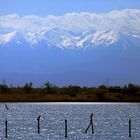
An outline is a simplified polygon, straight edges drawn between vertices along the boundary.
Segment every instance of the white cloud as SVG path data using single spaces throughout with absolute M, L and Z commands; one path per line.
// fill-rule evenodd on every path
M 91 40 L 92 44 L 93 42 L 98 44 L 99 43 L 95 41 L 101 41 L 103 38 L 110 41 L 111 42 L 117 38 L 117 34 L 120 33 L 128 33 L 135 34 L 132 36 L 140 36 L 140 10 L 136 9 L 123 9 L 125 10 L 117 11 L 112 11 L 108 13 L 96 14 L 98 13 L 87 13 L 89 12 L 81 13 L 68 13 L 62 16 L 56 16 L 50 15 L 45 17 L 41 17 L 33 15 L 30 15 L 21 17 L 16 14 L 8 15 L 4 16 L 0 16 L 0 44 L 2 43 L 6 43 L 13 39 L 13 37 L 9 38 L 8 37 L 10 33 L 19 33 L 23 36 L 26 41 L 32 44 L 37 44 L 39 41 L 44 40 L 49 41 L 50 38 L 54 38 L 50 36 L 52 35 L 46 37 L 45 34 L 49 31 L 57 28 L 59 33 L 62 30 L 71 31 L 75 33 L 81 33 L 81 37 L 77 36 L 76 35 L 72 37 L 72 36 L 68 34 L 65 36 L 69 37 L 64 40 L 63 39 L 64 37 L 57 39 L 58 36 L 56 34 L 55 36 L 57 40 L 60 40 L 62 46 L 64 44 L 67 46 L 72 43 L 73 45 L 78 44 L 81 46 L 83 42 L 87 39 L 92 38 Z M 92 35 L 88 34 L 87 36 L 83 34 L 87 32 L 91 32 L 96 34 Z M 108 33 L 107 33 L 103 35 L 102 33 L 110 30 L 110 34 Z M 101 35 L 97 38 L 98 34 L 101 33 Z M 62 35 L 66 34 L 63 31 Z M 83 36 L 86 36 L 84 39 Z M 56 30 L 56 32 L 54 34 L 58 32 Z M 107 35 L 107 39 L 106 37 L 105 35 Z

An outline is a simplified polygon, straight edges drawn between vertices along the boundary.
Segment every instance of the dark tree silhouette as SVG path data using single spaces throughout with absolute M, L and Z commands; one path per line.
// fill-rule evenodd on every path
M 31 93 L 32 89 L 32 85 L 33 85 L 31 81 L 30 83 L 26 83 L 24 87 L 23 88 L 26 93 Z

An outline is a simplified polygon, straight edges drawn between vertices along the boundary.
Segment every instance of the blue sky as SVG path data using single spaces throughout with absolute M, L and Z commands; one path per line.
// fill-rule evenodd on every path
M 117 10 L 129 8 L 135 9 L 139 9 L 140 7 L 140 0 L 0 0 L 0 15 L 5 15 L 9 14 L 16 13 L 22 16 L 27 15 L 32 15 L 45 16 L 50 14 L 55 15 L 62 15 L 66 13 L 75 11 L 76 12 L 96 12 L 98 13 L 103 12 L 107 12 L 113 10 Z
M 139 34 L 139 16 L 134 15 L 140 15 L 139 10 L 121 10 L 123 9 L 140 9 L 140 0 L 0 0 L 0 41 L 10 42 L 18 41 L 15 39 L 20 39 L 29 43 L 40 42 L 41 36 L 37 36 L 47 31 L 51 31 L 54 27 L 62 30 L 75 31 L 79 31 L 84 32 L 90 29 L 94 32 L 93 28 L 98 34 L 98 30 L 105 31 L 113 31 L 112 29 L 118 30 L 118 32 L 128 30 L 131 34 L 138 30 L 138 34 L 134 34 L 136 39 Z M 109 51 L 104 49 L 92 51 L 89 49 L 86 53 L 75 51 L 61 51 L 54 47 L 52 50 L 44 47 L 36 47 L 32 49 L 28 47 L 15 47 L 17 46 L 12 44 L 13 48 L 9 47 L 5 48 L 0 46 L 0 69 L 0 82 L 4 79 L 11 82 L 18 83 L 24 82 L 28 80 L 33 82 L 37 81 L 46 82 L 42 80 L 52 80 L 51 82 L 58 85 L 75 84 L 85 85 L 102 84 L 107 78 L 111 79 L 112 83 L 117 81 L 120 84 L 132 82 L 140 83 L 140 67 L 139 63 L 140 57 L 139 52 L 140 52 L 138 47 L 135 51 L 135 47 L 127 51 L 118 52 L 119 48 Z M 56 22 L 56 18 L 48 17 L 39 18 L 41 16 L 54 15 L 56 16 L 63 15 L 72 12 L 90 12 L 89 15 L 93 16 L 94 21 L 87 18 L 82 19 L 83 14 L 76 14 L 81 16 L 74 16 L 73 14 L 69 14 L 62 16 L 64 20 Z M 113 14 L 109 17 L 109 12 L 114 10 L 120 10 L 120 12 Z M 113 32 L 112 39 L 113 40 L 117 39 L 117 32 Z M 105 17 L 101 16 L 94 17 L 94 15 L 101 15 L 97 13 L 107 13 Z M 60 34 L 57 35 L 52 38 L 62 42 L 59 38 Z M 130 43 L 126 35 L 126 40 L 121 38 L 123 42 L 128 41 Z M 122 21 L 123 15 L 127 16 Z M 14 14 L 10 16 L 4 16 L 4 15 Z M 98 14 L 90 14 L 93 12 Z M 29 17 L 21 17 L 27 15 Z M 35 78 L 32 74 L 36 74 Z M 45 79 L 47 75 L 49 79 Z M 30 15 L 37 15 L 36 17 Z M 64 40 L 62 41 L 64 42 L 68 43 Z M 19 40 L 18 45 L 20 46 Z M 133 17 L 131 21 L 131 17 Z M 104 37 L 104 35 L 100 34 Z

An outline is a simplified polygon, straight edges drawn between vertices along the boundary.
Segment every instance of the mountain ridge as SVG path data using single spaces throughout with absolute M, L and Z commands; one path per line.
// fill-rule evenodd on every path
M 88 47 L 109 46 L 118 42 L 123 38 L 124 42 L 127 42 L 126 39 L 129 38 L 129 40 L 135 40 L 135 42 L 140 42 L 140 10 L 136 9 L 126 9 L 118 11 L 117 10 L 106 13 L 99 14 L 93 13 L 68 13 L 62 16 L 57 16 L 49 15 L 46 17 L 41 17 L 32 15 L 21 17 L 15 14 L 11 15 L 4 16 L 0 16 L 0 46 L 5 46 L 13 41 L 15 44 L 26 44 L 29 46 L 35 47 L 42 43 L 48 46 L 54 46 L 60 48 L 84 48 L 84 49 Z M 122 44 L 123 46 L 126 44 Z
M 15 14 L 15 15 L 0 16 L 0 81 L 6 80 L 10 83 L 18 84 L 17 83 L 34 82 L 38 85 L 40 85 L 46 81 L 49 81 L 57 85 L 67 85 L 72 84 L 83 85 L 87 83 L 87 85 L 98 85 L 103 84 L 107 77 L 109 78 L 112 84 L 121 83 L 119 84 L 140 83 L 139 75 L 140 75 L 140 27 L 140 10 L 130 9 L 117 11 L 101 14 L 91 13 L 71 13 L 61 16 L 49 16 L 45 17 L 33 16 L 27 16 L 21 17 Z

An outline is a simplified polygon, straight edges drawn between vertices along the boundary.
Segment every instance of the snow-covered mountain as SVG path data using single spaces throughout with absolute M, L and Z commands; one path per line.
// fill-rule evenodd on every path
M 20 44 L 24 46 L 26 45 L 34 47 L 38 46 L 43 43 L 44 43 L 44 45 L 48 47 L 49 46 L 54 47 L 71 49 L 76 48 L 85 48 L 92 47 L 90 48 L 101 46 L 107 47 L 108 46 L 115 45 L 118 43 L 123 47 L 129 47 L 133 42 L 133 45 L 139 46 L 140 38 L 140 34 L 132 34 L 128 32 L 122 33 L 121 32 L 119 33 L 113 30 L 101 31 L 88 31 L 80 33 L 74 33 L 69 31 L 56 29 L 53 29 L 46 32 L 43 32 L 39 34 L 32 33 L 28 33 L 24 35 L 21 35 L 23 34 L 17 32 L 13 32 L 6 34 L 0 35 L 0 45 L 3 46 L 9 45 L 13 44 L 16 45 Z
M 127 38 L 132 38 L 133 42 L 139 42 L 140 38 L 140 10 L 136 9 L 126 9 L 119 11 L 114 11 L 107 13 L 98 14 L 94 13 L 69 13 L 62 16 L 53 16 L 41 17 L 30 15 L 32 16 L 27 16 L 21 17 L 15 14 L 11 15 L 3 16 L 0 17 L 0 46 L 5 46 L 12 42 L 19 44 L 19 43 L 23 44 L 27 44 L 30 46 L 37 46 L 41 43 L 43 43 L 47 46 L 53 46 L 61 48 L 82 48 L 102 46 L 109 46 L 118 42 L 123 39 L 123 47 L 127 42 Z
M 15 84 L 31 81 L 39 85 L 48 80 L 58 85 L 66 85 L 70 84 L 85 85 L 95 85 L 104 84 L 106 78 L 110 78 L 111 84 L 126 84 L 130 82 L 140 83 L 140 42 L 140 10 L 136 9 L 126 9 L 119 11 L 114 11 L 107 13 L 98 14 L 94 13 L 69 13 L 62 16 L 52 16 L 52 15 L 45 17 L 33 16 L 33 15 L 21 17 L 15 14 L 4 16 L 0 16 L 0 81 L 5 80 Z

